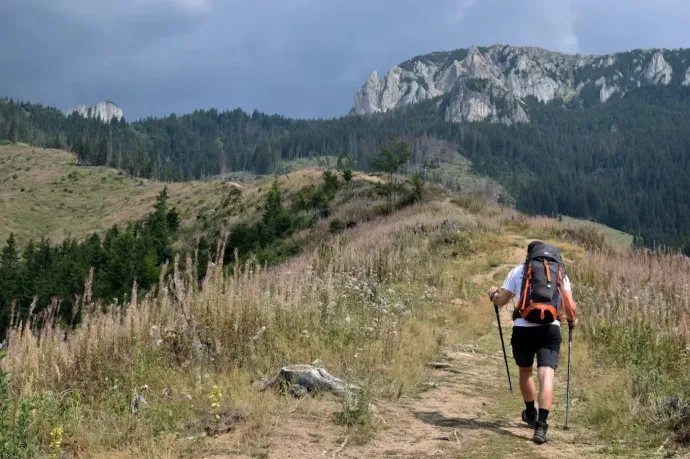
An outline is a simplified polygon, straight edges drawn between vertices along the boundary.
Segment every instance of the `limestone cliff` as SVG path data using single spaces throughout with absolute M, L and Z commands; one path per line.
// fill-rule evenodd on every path
M 532 97 L 541 102 L 547 103 L 555 99 L 562 99 L 567 102 L 580 99 L 590 105 L 589 94 L 594 94 L 599 103 L 605 103 L 615 97 L 624 97 L 626 93 L 644 85 L 671 85 L 677 72 L 679 79 L 677 84 L 690 85 L 690 69 L 678 50 L 640 50 L 612 55 L 572 55 L 531 47 L 515 47 L 503 45 L 495 45 L 487 48 L 474 47 L 447 52 L 437 52 L 414 58 L 395 66 L 382 78 L 375 70 L 354 97 L 354 110 L 355 114 L 369 114 L 388 111 L 403 106 L 442 96 L 446 119 L 453 122 L 487 120 L 509 124 L 529 121 L 526 99 Z M 683 61 L 684 68 L 673 69 L 671 61 Z
M 114 119 L 118 120 L 118 121 L 122 119 L 124 115 L 123 111 L 116 105 L 112 102 L 106 101 L 102 101 L 94 105 L 89 106 L 81 105 L 76 109 L 70 109 L 66 112 L 68 116 L 75 112 L 86 118 L 95 118 L 107 123 Z

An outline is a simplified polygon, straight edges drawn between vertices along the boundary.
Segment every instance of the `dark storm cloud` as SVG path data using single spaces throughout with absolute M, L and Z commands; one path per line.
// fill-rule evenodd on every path
M 350 110 L 354 93 L 374 68 L 382 75 L 393 65 L 413 56 L 436 50 L 499 43 L 540 46 L 567 52 L 603 53 L 640 47 L 687 47 L 685 26 L 690 18 L 690 7 L 681 1 L 589 0 L 143 0 L 0 0 L 0 60 L 3 70 L 0 82 L 0 94 L 53 105 L 63 109 L 104 99 L 115 100 L 124 110 L 128 119 L 213 107 L 221 109 L 239 107 L 304 117 L 338 116 Z

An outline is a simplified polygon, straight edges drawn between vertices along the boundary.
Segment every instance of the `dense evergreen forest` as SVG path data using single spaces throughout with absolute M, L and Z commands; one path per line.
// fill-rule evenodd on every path
M 5 244 L 0 255 L 0 334 L 4 333 L 14 312 L 16 318 L 26 318 L 31 310 L 35 314 L 43 310 L 56 298 L 58 311 L 65 320 L 73 322 L 79 319 L 79 311 L 74 308 L 76 297 L 84 294 L 86 281 L 92 268 L 93 272 L 89 294 L 95 299 L 104 299 L 124 303 L 131 293 L 134 281 L 143 292 L 158 282 L 161 266 L 170 260 L 173 254 L 172 246 L 180 225 L 178 212 L 168 206 L 167 189 L 157 197 L 154 212 L 142 221 L 132 223 L 125 228 L 112 227 L 102 239 L 97 233 L 81 242 L 70 238 L 54 246 L 49 240 L 43 239 L 36 243 L 32 241 L 23 248 L 19 247 L 12 234 Z
M 563 214 L 595 220 L 635 235 L 636 244 L 671 246 L 690 253 L 690 189 L 684 181 L 690 172 L 690 88 L 675 84 L 667 86 L 644 85 L 622 96 L 616 95 L 604 105 L 595 103 L 596 94 L 584 94 L 570 102 L 556 100 L 547 105 L 528 99 L 531 122 L 509 126 L 485 122 L 456 124 L 445 122 L 439 109 L 447 100 L 440 98 L 376 116 L 349 116 L 328 120 L 296 120 L 257 112 L 200 110 L 188 115 L 146 119 L 132 123 L 123 121 L 106 124 L 72 115 L 68 118 L 55 109 L 8 100 L 0 101 L 0 139 L 73 150 L 84 164 L 111 165 L 135 175 L 171 181 L 198 179 L 238 170 L 268 173 L 279 171 L 283 160 L 346 153 L 360 170 L 368 170 L 379 147 L 391 131 L 413 144 L 413 164 L 428 164 L 435 151 L 426 147 L 442 139 L 472 161 L 475 172 L 497 179 L 512 193 L 520 210 L 550 215 Z M 432 142 L 415 142 L 424 137 Z
M 157 197 L 153 212 L 141 221 L 132 222 L 123 228 L 114 226 L 102 237 L 95 233 L 82 242 L 69 238 L 55 246 L 47 238 L 20 248 L 12 234 L 0 252 L 0 338 L 9 325 L 32 315 L 37 321 L 45 318 L 44 311 L 50 311 L 66 324 L 76 324 L 80 320 L 82 308 L 92 302 L 104 305 L 124 305 L 130 300 L 134 285 L 141 296 L 159 282 L 162 268 L 172 273 L 175 256 L 180 255 L 183 260 L 179 268 L 202 281 L 210 260 L 218 261 L 219 238 L 227 238 L 222 259 L 229 270 L 250 260 L 262 266 L 277 263 L 299 253 L 301 247 L 289 237 L 299 230 L 308 228 L 330 213 L 330 206 L 339 189 L 350 182 L 353 176 L 352 169 L 346 158 L 340 157 L 337 171 L 325 170 L 321 184 L 303 186 L 287 203 L 277 179 L 265 193 L 259 215 L 242 221 L 226 229 L 223 216 L 246 213 L 240 189 L 233 187 L 224 200 L 225 213 L 197 226 L 190 241 L 180 230 L 180 218 L 176 209 L 169 206 L 167 187 Z M 420 199 L 423 183 L 418 176 L 409 191 L 400 183 L 377 184 L 374 189 L 383 194 L 395 192 L 401 197 L 395 202 L 398 207 L 410 204 Z M 380 162 L 380 170 L 394 173 L 410 156 L 405 142 L 396 141 L 392 160 Z M 332 219 L 329 230 L 334 233 L 343 231 L 347 223 Z M 193 254 L 191 267 L 184 260 Z

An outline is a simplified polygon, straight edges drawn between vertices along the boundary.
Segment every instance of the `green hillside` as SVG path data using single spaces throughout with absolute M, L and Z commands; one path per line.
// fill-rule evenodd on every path
M 681 410 L 690 398 L 686 359 L 688 310 L 682 299 L 682 280 L 690 274 L 687 257 L 608 250 L 607 240 L 590 225 L 528 217 L 470 195 L 459 195 L 430 186 L 420 203 L 404 206 L 390 215 L 380 212 L 384 201 L 372 191 L 382 180 L 362 175 L 348 187 L 341 183 L 331 202 L 331 215 L 288 237 L 302 249 L 285 261 L 263 268 L 250 258 L 238 263 L 216 257 L 201 282 L 180 267 L 163 278 L 161 289 L 131 298 L 122 306 L 93 307 L 88 297 L 81 300 L 82 326 L 40 320 L 32 334 L 15 325 L 8 336 L 0 369 L 9 373 L 0 386 L 0 415 L 5 441 L 0 447 L 12 457 L 174 458 L 339 457 L 555 457 L 574 458 L 671 456 L 684 454 L 689 423 Z M 532 431 L 520 422 L 521 397 L 509 392 L 494 311 L 484 293 L 522 259 L 528 242 L 537 237 L 559 246 L 573 282 L 581 325 L 574 332 L 570 430 L 564 430 L 565 371 L 558 370 L 547 445 L 538 447 L 529 441 Z M 288 364 L 314 364 L 356 386 L 356 397 L 342 398 L 333 394 L 289 395 L 273 389 L 257 389 Z M 325 185 L 320 174 L 307 171 L 283 176 L 280 187 L 299 202 L 297 191 Z M 263 193 L 258 217 L 267 225 L 275 217 L 265 212 L 277 201 Z M 511 326 L 508 310 L 500 313 L 505 335 Z M 257 205 L 256 195 L 241 198 L 247 208 Z M 331 225 L 335 220 L 357 222 L 353 228 Z M 513 385 L 517 387 L 517 367 L 509 360 Z M 563 345 L 560 365 L 565 368 L 569 357 Z M 279 237 L 270 246 L 287 242 Z M 639 303 L 659 306 L 640 308 Z
M 614 229 L 602 224 L 585 220 L 572 219 L 572 217 L 562 216 L 562 220 L 567 224 L 570 223 L 590 225 L 598 231 L 605 235 L 606 238 L 615 245 L 625 248 L 631 247 L 633 240 L 633 236 L 629 234 Z
M 184 223 L 194 222 L 198 213 L 215 206 L 220 202 L 227 186 L 219 182 L 190 182 L 165 184 L 154 180 L 133 178 L 106 167 L 87 167 L 78 165 L 74 154 L 59 150 L 38 148 L 23 144 L 0 146 L 0 241 L 5 241 L 12 232 L 22 246 L 30 239 L 37 240 L 44 236 L 57 243 L 68 236 L 80 239 L 94 232 L 104 231 L 114 225 L 122 224 L 142 218 L 152 210 L 156 195 L 167 185 L 169 190 L 171 202 L 181 213 Z
M 144 176 L 167 181 L 184 181 L 244 171 L 260 174 L 280 173 L 283 162 L 346 153 L 360 170 L 371 171 L 371 160 L 391 132 L 408 140 L 413 146 L 413 167 L 422 168 L 437 161 L 441 143 L 471 162 L 473 171 L 502 184 L 522 212 L 554 216 L 560 214 L 596 221 L 634 236 L 638 245 L 690 250 L 690 213 L 685 211 L 690 194 L 682 178 L 690 172 L 690 150 L 686 137 L 690 116 L 690 89 L 674 79 L 669 85 L 630 87 L 624 98 L 616 96 L 605 103 L 597 103 L 592 86 L 577 99 L 552 101 L 548 106 L 529 98 L 525 101 L 532 121 L 508 126 L 490 122 L 453 124 L 446 122 L 441 110 L 449 101 L 447 96 L 373 116 L 350 116 L 327 120 L 298 120 L 256 112 L 199 110 L 187 115 L 151 118 L 132 123 L 120 122 L 107 125 L 75 116 L 66 117 L 55 110 L 33 104 L 0 101 L 0 136 L 43 146 L 56 146 L 73 150 L 84 164 L 116 166 L 135 176 Z M 622 58 L 608 70 L 614 72 L 628 61 Z M 584 68 L 577 78 L 586 78 L 594 69 Z

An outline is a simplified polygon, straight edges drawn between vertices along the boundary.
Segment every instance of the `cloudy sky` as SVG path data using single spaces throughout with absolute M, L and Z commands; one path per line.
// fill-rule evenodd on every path
M 566 52 L 601 53 L 648 47 L 690 47 L 687 25 L 690 21 L 690 2 L 684 0 L 117 0 L 0 0 L 0 94 L 66 109 L 84 103 L 113 100 L 124 109 L 127 119 L 187 112 L 197 108 L 231 109 L 237 107 L 299 117 L 328 117 L 346 114 L 353 104 L 353 95 L 373 69 L 383 74 L 393 65 L 421 53 L 494 43 L 533 45 Z

